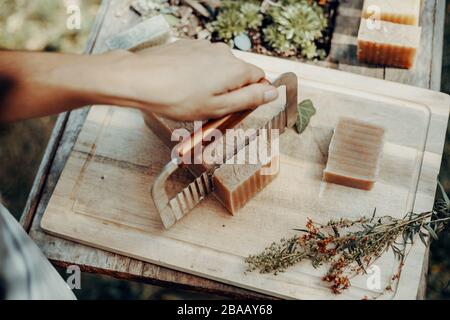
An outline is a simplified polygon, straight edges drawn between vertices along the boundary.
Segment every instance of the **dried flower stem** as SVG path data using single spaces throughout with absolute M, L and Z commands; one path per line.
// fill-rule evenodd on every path
M 425 246 L 429 237 L 437 239 L 437 233 L 449 225 L 450 217 L 450 200 L 445 196 L 444 199 L 437 201 L 433 210 L 419 214 L 409 213 L 400 219 L 389 216 L 376 217 L 376 209 L 371 218 L 363 217 L 355 220 L 343 219 L 330 221 L 326 224 L 320 224 L 308 219 L 305 229 L 294 229 L 303 233 L 287 239 L 282 239 L 277 243 L 273 243 L 259 254 L 247 257 L 246 261 L 249 271 L 257 270 L 262 273 L 277 273 L 281 272 L 305 259 L 310 260 L 315 268 L 326 263 L 330 265 L 328 271 L 322 279 L 330 284 L 331 291 L 337 294 L 350 287 L 350 278 L 355 275 L 364 273 L 383 253 L 391 249 L 399 262 L 397 273 L 391 278 L 386 286 L 385 290 L 392 290 L 395 283 L 399 280 L 406 256 L 407 246 L 413 244 L 418 235 Z

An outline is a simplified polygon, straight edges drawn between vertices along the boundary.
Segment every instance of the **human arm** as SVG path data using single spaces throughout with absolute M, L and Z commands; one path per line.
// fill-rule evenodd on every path
M 261 82 L 265 76 L 263 71 L 234 57 L 228 47 L 223 44 L 211 44 L 205 41 L 181 40 L 174 43 L 144 50 L 137 53 L 118 51 L 97 55 L 75 55 L 51 53 L 41 53 L 0 51 L 0 122 L 7 122 L 53 114 L 92 104 L 105 104 L 132 107 L 148 110 L 178 120 L 203 120 L 218 117 L 241 110 L 254 108 L 277 97 L 277 90 L 269 85 Z

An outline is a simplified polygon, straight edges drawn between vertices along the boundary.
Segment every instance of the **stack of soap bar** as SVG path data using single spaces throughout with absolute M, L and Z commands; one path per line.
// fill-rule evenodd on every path
M 323 174 L 323 180 L 328 182 L 364 190 L 372 190 L 378 176 L 383 149 L 385 132 L 384 128 L 365 122 L 350 118 L 345 117 L 340 119 L 334 132 L 329 149 L 328 160 L 326 167 Z
M 398 24 L 382 21 L 377 21 L 362 19 L 358 36 L 358 58 L 360 62 L 392 66 L 406 68 L 411 68 L 414 64 L 416 53 L 419 47 L 420 43 L 421 28 L 416 26 Z
M 249 145 L 232 158 L 225 164 L 215 171 L 213 178 L 215 188 L 214 195 L 224 206 L 230 213 L 234 214 L 256 195 L 261 190 L 266 186 L 277 176 L 278 170 L 276 170 L 271 174 L 265 174 L 274 168 L 278 168 L 279 154 L 272 154 L 264 161 L 259 162 L 255 164 L 235 164 L 243 152 L 248 154 L 248 150 L 251 149 Z M 173 130 L 179 128 L 185 128 L 192 132 L 194 124 L 181 122 L 172 121 L 151 113 L 145 113 L 144 118 L 146 123 L 152 130 L 169 148 L 173 148 L 178 142 L 171 141 L 171 135 Z M 284 105 L 285 97 L 285 92 L 280 91 L 280 98 L 276 101 L 260 107 L 245 119 L 239 127 L 244 130 L 251 128 L 260 128 L 277 114 Z M 197 176 L 210 167 L 210 165 L 204 164 L 193 164 L 188 166 L 190 171 Z M 216 148 L 222 148 L 224 142 L 220 141 L 213 146 Z M 226 136 L 226 143 L 231 140 Z M 259 143 L 255 140 L 249 144 Z
M 394 23 L 412 25 L 418 26 L 419 24 L 421 5 L 421 0 L 365 0 L 363 10 L 363 18 L 368 19 L 378 19 Z
M 107 47 L 112 50 L 116 50 L 120 49 L 125 50 L 136 51 L 165 43 L 171 38 L 171 28 L 165 19 L 162 15 L 158 15 L 142 22 L 132 28 L 113 36 L 106 41 Z

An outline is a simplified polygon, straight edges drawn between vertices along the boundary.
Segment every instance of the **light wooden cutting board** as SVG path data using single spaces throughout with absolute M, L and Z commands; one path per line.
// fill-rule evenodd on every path
M 327 268 L 314 269 L 307 260 L 277 276 L 254 273 L 245 274 L 244 256 L 259 252 L 272 242 L 295 234 L 292 228 L 303 227 L 308 217 L 320 222 L 325 222 L 332 218 L 369 216 L 377 207 L 377 214 L 400 217 L 412 210 L 420 212 L 432 209 L 447 125 L 450 98 L 444 94 L 352 74 L 259 55 L 237 52 L 238 57 L 262 67 L 271 75 L 291 71 L 299 76 L 300 99 L 312 99 L 318 113 L 301 137 L 292 130 L 285 133 L 281 140 L 281 167 L 279 176 L 235 216 L 231 215 L 211 196 L 185 218 L 170 230 L 164 230 L 150 196 L 149 189 L 156 176 L 169 160 L 170 152 L 145 125 L 139 111 L 107 106 L 96 106 L 92 108 L 42 220 L 42 228 L 48 232 L 78 242 L 186 272 L 283 298 L 312 299 L 316 298 L 333 299 L 370 297 L 383 290 L 398 265 L 391 253 L 387 253 L 376 263 L 377 267 L 372 274 L 351 279 L 352 287 L 342 295 L 333 295 L 321 279 Z M 350 116 L 381 125 L 386 128 L 387 134 L 379 181 L 373 190 L 369 192 L 321 182 L 321 176 L 326 164 L 328 146 L 336 121 L 343 115 Z M 398 287 L 382 298 L 416 298 L 425 249 L 418 240 L 409 253 Z M 171 181 L 169 188 L 180 188 L 190 182 L 191 175 L 180 171 Z

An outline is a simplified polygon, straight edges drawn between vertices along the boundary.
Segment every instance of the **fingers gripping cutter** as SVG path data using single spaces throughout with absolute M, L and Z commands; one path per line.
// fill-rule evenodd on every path
M 180 168 L 186 165 L 187 155 L 206 142 L 213 131 L 218 130 L 222 133 L 239 125 L 252 111 L 245 111 L 225 116 L 220 119 L 210 121 L 204 124 L 201 129 L 196 131 L 187 139 L 176 146 L 173 154 L 177 155 L 164 167 L 151 188 L 151 194 L 155 205 L 160 215 L 165 228 L 169 228 L 181 219 L 202 201 L 206 196 L 214 191 L 214 184 L 213 180 L 214 172 L 220 165 L 214 166 L 197 177 L 185 188 L 172 198 L 170 198 L 166 190 L 166 184 L 170 176 Z M 264 125 L 263 129 L 269 130 L 274 129 L 278 129 L 281 135 L 286 129 L 294 126 L 297 120 L 298 114 L 297 106 L 298 86 L 297 76 L 293 73 L 284 73 L 272 83 L 275 87 L 280 87 L 285 86 L 286 90 L 286 103 L 283 109 L 274 117 Z M 247 142 L 239 149 L 234 149 L 234 155 L 241 149 L 245 147 Z M 229 159 L 223 159 L 223 163 Z

